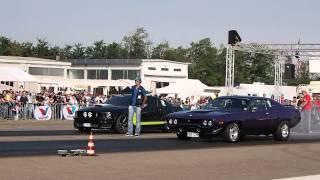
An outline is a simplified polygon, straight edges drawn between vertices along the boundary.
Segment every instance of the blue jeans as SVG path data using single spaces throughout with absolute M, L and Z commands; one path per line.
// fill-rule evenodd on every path
M 133 106 L 129 106 L 129 110 L 128 125 L 128 132 L 129 134 L 133 134 L 133 117 L 135 111 L 136 113 L 136 124 L 135 133 L 138 134 L 140 133 L 141 129 L 141 107 Z
M 311 127 L 310 126 L 311 115 L 311 111 L 306 110 L 302 110 L 301 113 L 301 117 L 300 128 L 301 128 L 300 130 L 304 132 L 309 132 Z

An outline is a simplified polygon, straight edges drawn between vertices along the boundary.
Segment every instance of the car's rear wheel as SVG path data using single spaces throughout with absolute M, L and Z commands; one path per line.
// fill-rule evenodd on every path
M 240 129 L 238 124 L 236 123 L 232 123 L 228 125 L 227 126 L 224 131 L 224 138 L 226 142 L 234 143 L 239 141 L 240 137 Z
M 82 133 L 86 133 L 91 132 L 91 128 L 88 128 L 80 127 L 79 126 L 78 131 Z
M 187 132 L 182 132 L 178 131 L 176 134 L 178 139 L 181 140 L 185 140 L 186 141 L 191 139 L 192 138 L 187 136 Z
M 290 136 L 290 127 L 288 122 L 286 121 L 282 121 L 278 126 L 273 135 L 274 140 L 279 141 L 288 141 L 288 140 Z
M 122 133 L 123 134 L 127 132 L 128 128 L 128 116 L 125 114 L 121 114 L 117 119 L 115 125 L 115 129 L 118 133 Z

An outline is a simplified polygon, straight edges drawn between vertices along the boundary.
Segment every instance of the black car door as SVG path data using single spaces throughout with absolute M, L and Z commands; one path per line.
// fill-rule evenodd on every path
M 249 108 L 246 114 L 245 123 L 246 130 L 247 132 L 256 133 L 264 133 L 271 129 L 273 124 L 273 119 L 271 116 L 270 111 L 270 107 L 269 107 L 266 99 L 255 99 L 251 101 Z
M 160 111 L 159 111 L 157 98 L 150 96 L 149 96 L 147 101 L 147 105 L 146 107 L 142 109 L 142 118 L 141 120 L 143 125 L 149 125 L 153 123 L 151 122 L 156 122 L 161 120 L 161 118 Z

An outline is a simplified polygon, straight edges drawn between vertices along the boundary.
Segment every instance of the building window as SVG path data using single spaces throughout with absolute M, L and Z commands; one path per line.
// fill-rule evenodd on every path
M 124 70 L 112 70 L 112 80 L 125 79 L 123 78 L 124 76 Z
M 87 73 L 87 79 L 97 79 L 97 70 L 88 70 Z
M 156 67 L 148 67 L 148 70 L 156 70 Z
M 181 72 L 181 69 L 175 68 L 174 71 L 177 72 Z
M 167 68 L 161 68 L 161 71 L 169 71 L 169 69 Z
M 108 78 L 108 70 L 99 70 L 100 74 L 99 75 L 99 79 L 107 80 Z
M 35 67 L 29 67 L 29 74 L 33 75 L 46 76 L 64 76 L 64 69 L 62 68 L 51 68 Z
M 127 79 L 134 80 L 140 73 L 140 71 L 138 70 L 112 70 L 112 75 L 111 79 L 114 80 L 123 79 Z
M 87 73 L 87 79 L 92 79 L 107 80 L 108 78 L 108 70 L 88 70 Z
M 68 71 L 68 75 L 69 79 L 84 79 L 84 70 L 75 69 L 71 69 L 69 70 Z
M 138 70 L 128 70 L 128 75 L 127 79 L 134 80 L 138 75 L 139 77 L 140 73 Z

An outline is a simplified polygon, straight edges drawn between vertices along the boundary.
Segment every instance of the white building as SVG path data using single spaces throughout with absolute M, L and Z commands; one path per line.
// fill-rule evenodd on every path
M 182 79 L 188 79 L 188 67 L 189 63 L 185 63 L 158 59 L 74 59 L 70 62 L 66 62 L 39 58 L 27 57 L 4 56 L 0 56 L 0 67 L 17 67 L 40 80 L 38 81 L 39 89 L 49 89 L 57 91 L 66 87 L 87 89 L 92 92 L 94 88 L 99 88 L 101 93 L 106 94 L 108 89 L 111 87 L 123 87 L 130 86 L 134 84 L 133 80 L 138 76 L 142 77 L 143 86 L 149 91 L 153 91 L 157 88 L 166 86 L 171 82 L 175 82 Z M 3 82 L 2 80 L 1 84 L 12 85 L 12 88 L 14 88 L 13 82 Z

